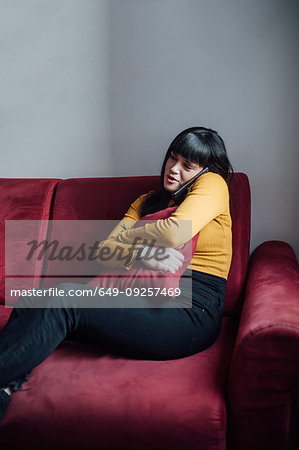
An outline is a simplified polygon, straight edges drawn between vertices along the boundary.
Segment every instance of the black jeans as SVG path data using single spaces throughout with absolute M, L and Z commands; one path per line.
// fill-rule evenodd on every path
M 17 304 L 25 298 L 20 297 L 6 325 L 0 334 L 0 388 L 10 386 L 14 391 L 19 388 L 33 368 L 47 358 L 64 339 L 96 343 L 120 354 L 131 358 L 155 360 L 164 360 L 182 358 L 204 350 L 215 342 L 220 331 L 224 300 L 226 279 L 208 274 L 192 271 L 192 308 L 144 308 L 79 308 L 69 307 L 65 297 L 56 298 L 60 307 L 51 307 L 52 298 L 46 295 L 38 299 L 38 308 L 19 308 Z M 70 283 L 66 283 L 56 286 L 66 292 L 70 289 L 86 288 L 88 286 Z M 149 299 L 141 297 L 137 300 L 145 307 Z M 100 297 L 97 301 L 107 301 Z M 117 298 L 121 302 L 121 295 Z M 90 290 L 96 288 L 89 286 Z

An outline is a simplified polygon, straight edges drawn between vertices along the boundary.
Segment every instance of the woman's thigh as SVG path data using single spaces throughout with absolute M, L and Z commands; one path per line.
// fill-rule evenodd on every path
M 206 348 L 214 342 L 218 335 L 221 327 L 221 318 L 218 310 L 212 313 L 200 308 L 185 308 L 183 299 L 175 299 L 161 300 L 145 297 L 128 298 L 125 294 L 120 294 L 115 298 L 105 299 L 97 298 L 98 307 L 78 308 L 78 318 L 77 327 L 70 337 L 71 339 L 90 341 L 107 346 L 111 349 L 130 357 L 135 357 L 139 359 L 152 359 L 161 360 L 182 358 L 198 352 Z M 69 290 L 79 286 L 67 284 L 63 289 Z M 134 307 L 129 303 L 134 301 Z
M 60 283 L 51 293 L 45 289 L 43 296 L 36 299 L 25 299 L 24 307 L 53 308 L 64 308 L 71 309 L 74 320 L 73 330 L 68 334 L 69 339 L 91 342 L 102 345 L 126 356 L 141 359 L 161 360 L 182 358 L 198 352 L 208 347 L 217 339 L 221 326 L 221 314 L 215 309 L 208 310 L 198 307 L 184 307 L 190 303 L 185 301 L 184 297 L 161 299 L 150 297 L 129 297 L 124 294 L 120 294 L 116 296 L 84 296 L 80 294 L 87 289 L 94 294 L 96 287 L 73 283 Z M 18 304 L 15 313 L 20 314 L 23 308 Z M 57 296 L 57 291 L 65 293 Z

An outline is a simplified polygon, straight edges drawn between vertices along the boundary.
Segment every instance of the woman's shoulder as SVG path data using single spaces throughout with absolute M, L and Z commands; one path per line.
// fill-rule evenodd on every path
M 191 188 L 190 192 L 199 190 L 201 190 L 199 191 L 212 189 L 213 190 L 218 190 L 228 192 L 228 187 L 226 182 L 223 178 L 222 176 L 217 173 L 211 172 L 207 172 L 199 177 L 194 183 L 191 187 Z

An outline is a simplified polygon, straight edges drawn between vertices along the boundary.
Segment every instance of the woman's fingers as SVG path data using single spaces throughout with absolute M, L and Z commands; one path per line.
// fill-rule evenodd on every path
M 184 260 L 184 255 L 180 252 L 177 250 L 173 248 L 168 248 L 165 250 L 167 250 L 169 254 L 175 258 L 176 258 L 183 262 Z
M 170 263 L 170 264 L 173 263 L 179 264 L 179 268 L 181 266 L 184 260 L 184 255 L 178 251 L 172 248 L 168 248 L 170 249 L 166 249 L 164 261 Z
M 142 256 L 141 260 L 144 265 L 149 268 L 155 270 L 160 270 L 167 271 L 171 273 L 176 273 L 182 265 L 184 259 L 184 255 L 176 249 L 170 248 L 164 248 L 162 253 L 156 253 L 158 249 L 154 247 L 147 247 L 145 254 L 142 252 Z
M 165 272 L 176 273 L 176 272 L 179 268 L 179 266 L 171 263 L 169 264 L 170 263 L 159 262 L 161 263 L 157 263 L 156 270 L 160 270 Z
M 168 248 L 167 250 L 166 248 L 165 256 L 163 260 L 163 266 L 164 266 L 162 270 L 166 270 L 171 272 L 174 273 L 181 267 L 184 259 L 184 256 L 179 252 L 174 249 L 170 248 Z

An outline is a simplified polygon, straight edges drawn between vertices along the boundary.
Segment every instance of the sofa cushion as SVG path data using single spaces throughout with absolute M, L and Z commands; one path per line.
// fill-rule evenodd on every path
M 29 450 L 41 448 L 51 450 L 58 445 L 65 450 L 95 450 L 100 448 L 112 450 L 126 449 L 137 450 L 167 449 L 178 450 L 185 448 L 189 450 L 225 450 L 227 421 L 226 400 L 225 392 L 228 372 L 236 330 L 234 319 L 224 318 L 220 334 L 216 342 L 208 349 L 192 356 L 175 360 L 159 361 L 129 359 L 118 354 L 109 352 L 106 347 L 98 348 L 86 343 L 64 341 L 53 354 L 32 371 L 29 381 L 23 385 L 23 390 L 16 392 L 1 426 L 1 445 L 7 450 L 18 448 Z
M 123 291 L 127 289 L 142 288 L 148 292 L 148 288 L 155 288 L 159 290 L 155 293 L 166 291 L 162 295 L 176 296 L 175 289 L 179 289 L 179 284 L 180 278 L 185 271 L 190 262 L 196 248 L 199 232 L 190 241 L 186 242 L 184 246 L 178 250 L 185 257 L 182 265 L 174 274 L 161 270 L 151 270 L 142 265 L 133 266 L 129 271 L 121 268 L 111 269 L 103 267 L 98 276 L 89 281 L 88 285 L 106 288 L 116 288 Z M 167 219 L 178 207 L 174 206 L 143 217 L 133 225 L 137 228 L 160 219 Z
M 153 189 L 159 188 L 160 182 L 159 177 L 155 176 L 140 176 L 138 177 L 77 178 L 69 179 L 60 181 L 56 193 L 51 218 L 54 220 L 121 220 L 131 204 L 141 195 Z
M 5 283 L 8 293 L 10 289 L 31 289 L 39 286 L 40 279 L 39 277 L 42 271 L 42 262 L 32 257 L 30 271 L 30 277 L 18 277 L 21 273 L 22 266 L 24 262 L 22 258 L 18 257 L 26 244 L 26 234 L 16 239 L 11 235 L 10 247 L 15 250 L 8 255 L 7 254 L 6 267 L 12 277 L 5 280 L 5 220 L 23 221 L 24 220 L 37 221 L 31 225 L 35 228 L 31 230 L 36 239 L 45 239 L 47 234 L 47 221 L 49 218 L 52 199 L 55 188 L 59 180 L 47 179 L 0 179 L 0 203 L 1 207 L 0 216 L 0 303 L 5 304 Z M 18 299 L 12 297 L 12 302 Z M 9 294 L 6 300 L 10 300 Z M 21 230 L 22 223 L 18 228 Z M 9 237 L 6 236 L 8 242 Z

